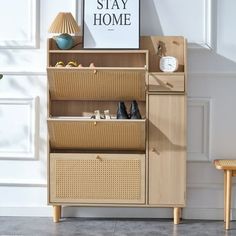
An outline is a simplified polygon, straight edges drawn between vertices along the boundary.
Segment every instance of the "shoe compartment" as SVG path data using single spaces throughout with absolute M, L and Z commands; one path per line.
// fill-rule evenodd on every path
M 80 204 L 87 203 L 120 204 L 132 203 L 135 204 L 145 204 L 145 154 L 104 154 L 100 153 L 92 154 L 52 153 L 50 155 L 50 203 L 72 203 Z
M 50 147 L 53 149 L 65 149 L 90 150 L 118 150 L 141 151 L 145 151 L 145 119 L 137 120 L 119 120 L 115 119 L 107 120 L 86 119 L 82 118 L 66 117 L 62 117 L 58 118 L 48 118 L 48 127 L 50 143 Z
M 99 110 L 101 114 L 103 114 L 105 110 L 109 110 L 110 115 L 114 118 L 116 118 L 118 107 L 119 101 L 86 101 L 70 100 L 72 101 L 66 100 L 51 100 L 49 104 L 50 108 L 50 115 L 51 117 L 58 116 L 74 116 L 88 118 L 88 119 L 93 115 L 95 110 Z M 146 113 L 146 105 L 145 101 L 137 101 L 139 110 L 143 119 L 145 119 Z M 130 109 L 131 107 L 132 101 L 125 101 L 125 104 L 127 112 L 130 113 Z
M 98 68 L 94 69 L 88 68 L 57 68 L 48 68 L 47 70 L 48 72 L 49 88 L 51 99 L 64 100 L 129 100 L 133 99 L 138 100 L 145 100 L 145 72 L 144 68 L 128 69 L 104 69 Z

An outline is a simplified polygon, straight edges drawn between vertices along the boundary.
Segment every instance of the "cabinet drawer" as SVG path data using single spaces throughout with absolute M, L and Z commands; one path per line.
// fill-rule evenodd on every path
M 55 203 L 133 203 L 137 204 L 145 202 L 145 154 L 70 154 L 62 153 L 58 154 L 52 153 L 50 156 L 50 202 Z
M 184 91 L 184 75 L 169 74 L 163 75 L 153 73 L 149 75 L 148 82 L 148 87 L 149 91 L 167 91 L 180 92 Z
M 134 100 L 132 99 L 141 100 L 145 100 L 145 72 L 144 68 L 128 69 L 104 69 L 98 68 L 94 69 L 82 68 L 47 68 L 49 88 L 51 99 L 58 100 Z
M 145 120 L 108 120 L 77 120 L 55 119 L 48 119 L 48 126 L 50 142 L 51 147 L 57 149 L 65 149 L 98 150 L 132 150 L 145 151 Z

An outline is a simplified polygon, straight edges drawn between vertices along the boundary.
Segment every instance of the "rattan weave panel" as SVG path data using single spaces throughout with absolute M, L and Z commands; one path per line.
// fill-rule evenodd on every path
M 122 158 L 122 155 L 118 157 L 112 158 L 107 157 L 107 155 L 100 155 L 98 160 L 94 154 L 92 158 L 89 154 L 80 157 L 74 158 L 60 155 L 59 159 L 55 153 L 55 159 L 52 155 L 50 159 L 51 180 L 50 184 L 51 194 L 51 202 L 62 202 L 75 203 L 84 202 L 88 203 L 92 202 L 101 203 L 128 203 L 132 202 L 137 203 L 144 203 L 144 156 L 140 155 L 134 155 L 134 158 Z
M 141 121 L 130 121 L 118 122 L 104 121 L 100 122 L 88 121 L 70 121 L 48 120 L 49 135 L 50 139 L 50 144 L 52 148 L 65 149 L 82 149 L 105 150 L 103 149 L 112 150 L 145 150 L 145 120 Z
M 222 159 L 220 160 L 216 160 L 214 161 L 216 168 L 220 169 L 231 170 L 236 170 L 236 160 L 226 160 Z
M 145 70 L 108 70 L 110 69 L 103 70 L 83 69 L 75 68 L 77 69 L 69 68 L 49 68 L 48 71 L 49 88 L 51 97 L 51 99 L 60 100 L 69 100 L 67 99 L 76 100 L 134 100 L 132 99 L 141 100 L 145 100 Z

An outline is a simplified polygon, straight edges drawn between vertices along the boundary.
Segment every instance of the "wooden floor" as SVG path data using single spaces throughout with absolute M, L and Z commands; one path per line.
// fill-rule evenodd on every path
M 231 230 L 226 232 L 224 229 L 224 223 L 221 221 L 210 221 L 188 220 L 184 220 L 180 225 L 174 225 L 173 220 L 163 219 L 99 219 L 77 218 L 70 218 L 62 219 L 62 222 L 58 223 L 53 223 L 52 218 L 32 217 L 0 217 L 0 235 L 35 236 L 70 236 L 74 235 L 79 236 L 227 236 L 236 236 L 236 222 L 231 222 Z

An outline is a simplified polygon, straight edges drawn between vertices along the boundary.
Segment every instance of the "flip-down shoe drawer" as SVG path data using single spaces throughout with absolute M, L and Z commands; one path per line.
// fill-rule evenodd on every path
M 51 99 L 56 100 L 135 100 L 133 99 L 141 101 L 145 99 L 145 69 L 141 67 L 133 69 L 125 68 L 117 68 L 113 69 L 109 68 L 104 69 L 98 68 L 94 69 L 84 68 L 58 68 L 50 67 L 47 69 L 48 75 L 49 88 Z
M 48 125 L 50 144 L 51 148 L 56 149 L 69 149 L 92 150 L 120 150 L 141 151 L 145 151 L 145 119 L 139 120 L 116 120 L 118 119 L 110 120 L 93 120 L 61 119 L 53 118 L 48 120 Z
M 52 153 L 50 156 L 50 203 L 73 203 L 77 204 L 84 203 L 124 204 L 128 203 L 141 204 L 145 203 L 145 154 L 84 154 Z

